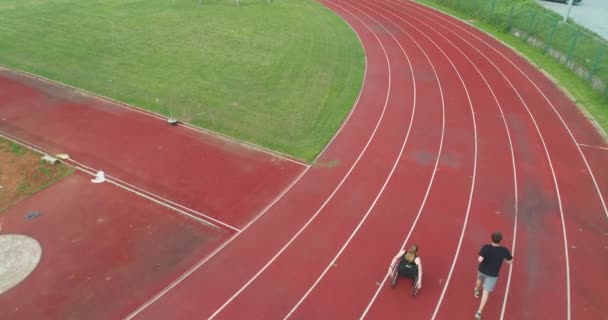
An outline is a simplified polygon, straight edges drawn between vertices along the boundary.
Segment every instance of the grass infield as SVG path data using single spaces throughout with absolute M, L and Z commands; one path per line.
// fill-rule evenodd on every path
M 364 52 L 355 34 L 342 19 L 313 0 L 276 0 L 267 5 L 266 0 L 241 0 L 238 9 L 233 0 L 202 0 L 202 7 L 197 7 L 198 0 L 2 0 L 0 6 L 0 63 L 36 74 L 169 116 L 170 109 L 178 119 L 308 161 L 312 160 L 330 140 L 353 105 L 361 87 L 364 70 Z

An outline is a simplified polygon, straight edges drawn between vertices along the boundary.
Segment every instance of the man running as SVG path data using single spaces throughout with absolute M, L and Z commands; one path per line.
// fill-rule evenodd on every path
M 484 245 L 480 250 L 478 259 L 479 263 L 477 280 L 474 291 L 475 298 L 479 298 L 481 293 L 481 300 L 479 308 L 475 315 L 476 320 L 482 319 L 482 313 L 488 299 L 489 293 L 492 292 L 495 286 L 503 260 L 506 260 L 508 264 L 512 264 L 513 258 L 508 249 L 500 245 L 500 241 L 502 240 L 502 234 L 499 232 L 493 232 L 491 236 L 492 242 L 491 244 Z M 480 292 L 483 286 L 483 293 Z

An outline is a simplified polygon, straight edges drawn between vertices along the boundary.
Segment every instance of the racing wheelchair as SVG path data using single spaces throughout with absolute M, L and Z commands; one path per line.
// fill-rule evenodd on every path
M 395 264 L 391 272 L 391 287 L 394 288 L 396 287 L 400 277 L 411 279 L 412 283 L 411 295 L 416 296 L 419 290 L 418 285 L 418 267 L 415 263 L 411 263 L 407 261 L 402 257 L 399 262 L 400 263 Z

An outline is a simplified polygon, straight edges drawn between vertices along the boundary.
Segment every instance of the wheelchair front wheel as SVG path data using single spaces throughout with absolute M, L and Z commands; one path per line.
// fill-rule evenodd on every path
M 393 289 L 397 284 L 399 276 L 398 267 L 399 266 L 395 266 L 392 271 L 391 274 L 391 282 L 390 284 Z
M 419 290 L 419 289 L 417 285 L 417 278 L 415 278 L 414 280 L 413 278 L 412 285 L 411 294 L 412 296 L 416 296 Z

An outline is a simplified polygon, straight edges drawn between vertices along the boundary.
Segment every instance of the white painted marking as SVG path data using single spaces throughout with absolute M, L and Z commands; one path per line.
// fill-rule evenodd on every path
M 165 206 L 188 216 L 196 215 L 200 217 L 198 220 L 203 220 L 207 224 L 213 225 L 214 227 L 222 229 L 220 226 L 239 232 L 239 229 L 229 224 L 177 203 L 153 193 L 140 188 L 113 176 L 105 173 L 105 179 L 112 182 L 116 185 L 120 186 L 129 191 L 152 200 L 157 203 L 161 203 Z M 75 160 L 70 158 L 65 161 L 70 162 L 76 165 L 94 172 L 97 170 Z M 191 212 L 187 214 L 185 211 Z
M 244 285 L 209 317 L 209 320 L 213 319 L 216 316 L 255 280 L 283 253 L 316 218 L 321 212 L 349 177 L 351 173 L 357 166 L 361 158 L 366 152 L 378 129 L 379 128 L 384 116 L 390 96 L 391 84 L 391 74 L 390 61 L 382 43 L 381 45 L 385 53 L 385 58 L 388 66 L 388 85 L 386 97 L 382 112 L 374 129 L 366 144 L 351 167 L 343 178 L 330 195 L 315 213 L 282 248 Z
M 441 51 L 448 60 L 456 72 L 465 90 L 471 111 L 473 123 L 474 131 L 475 150 L 474 151 L 475 155 L 473 169 L 473 180 L 472 182 L 468 205 L 458 245 L 449 274 L 436 309 L 433 316 L 434 319 L 435 317 L 446 291 L 454 269 L 456 257 L 458 257 L 467 224 L 473 197 L 476 177 L 477 159 L 477 130 L 473 106 L 467 87 L 454 64 L 440 47 L 431 39 L 423 33 L 421 32 L 428 39 Z M 360 318 L 364 318 L 378 294 L 379 290 L 378 290 Z M 383 283 L 385 282 L 387 277 L 385 276 Z M 404 247 L 406 242 L 405 241 L 402 247 Z M 412 227 L 410 234 L 413 229 Z M 416 220 L 417 222 L 418 216 Z
M 101 183 L 105 182 L 105 174 L 104 172 L 100 170 L 95 174 L 95 178 L 90 181 L 93 183 Z
M 105 182 L 107 182 L 125 190 L 147 199 L 153 202 L 177 212 L 201 223 L 214 228 L 218 229 L 223 230 L 221 227 L 208 221 L 184 211 L 169 204 L 158 200 L 145 194 L 132 189 L 127 186 L 110 179 L 106 179 Z M 95 176 L 95 172 L 79 166 L 74 166 L 74 168 L 82 172 L 90 175 Z
M 154 112 L 123 102 L 78 88 L 67 84 L 25 71 L 4 65 L 0 65 L 0 68 L 21 73 L 30 77 L 73 90 L 85 95 L 86 95 L 110 102 L 117 106 L 143 114 L 160 120 L 165 123 L 169 120 L 167 117 L 161 114 Z M 308 168 L 309 165 L 300 161 L 293 159 L 288 156 L 276 151 L 228 136 L 212 130 L 199 127 L 185 123 L 181 123 L 180 126 L 188 129 L 194 131 L 208 135 L 214 136 L 233 143 L 235 142 L 244 145 L 248 147 L 270 155 L 270 156 L 282 159 Z
M 435 310 L 431 319 L 435 319 L 446 292 L 452 276 L 456 261 L 460 251 L 467 226 L 475 188 L 478 156 L 478 144 L 476 120 L 474 114 L 474 109 L 468 89 L 458 69 L 448 55 L 443 51 L 439 45 L 424 33 L 422 32 L 412 24 L 409 24 L 416 29 L 431 42 L 432 42 L 435 47 L 441 51 L 455 71 L 465 91 L 470 109 L 471 115 L 472 115 L 474 139 L 474 151 L 473 174 L 471 185 L 470 193 L 465 216 L 455 254 L 444 286 Z M 364 313 L 361 317 L 362 319 L 365 315 Z
M 34 145 L 29 143 L 26 143 L 2 131 L 0 131 L 0 137 L 11 141 L 18 144 L 22 145 L 31 150 L 37 153 L 45 155 L 50 155 Z
M 42 253 L 42 249 L 38 241 L 31 237 L 25 235 L 15 234 L 5 234 L 0 236 L 0 294 L 6 292 L 20 283 L 29 275 L 33 272 L 38 265 L 40 261 Z
M 398 157 L 394 164 L 392 169 L 384 184 L 363 218 L 354 230 L 330 263 L 309 289 L 301 298 L 284 318 L 285 319 L 290 317 L 316 287 L 318 283 L 322 280 L 331 267 L 337 260 L 348 246 L 358 231 L 374 208 L 376 204 L 390 180 L 402 156 L 403 151 L 410 134 L 414 119 L 416 107 L 416 93 L 417 93 L 415 77 L 412 71 L 414 91 L 414 106 L 407 133 Z M 443 96 L 443 92 L 441 88 L 441 84 L 434 67 L 432 63 L 422 48 L 414 41 L 421 50 L 429 62 L 439 83 L 439 89 L 442 102 L 442 113 L 443 117 L 441 138 L 435 165 L 436 169 L 438 165 L 443 142 L 445 123 L 445 106 Z M 330 1 L 336 6 L 341 8 L 363 24 L 367 28 L 374 33 L 372 29 L 360 19 L 347 9 L 339 5 L 335 2 Z M 390 34 L 400 48 L 407 60 L 411 70 L 414 70 L 411 62 L 405 50 L 394 36 Z M 432 185 L 435 174 L 435 170 L 433 170 L 425 198 L 425 200 Z M 381 288 L 386 278 L 381 283 L 375 282 Z M 378 23 L 385 30 L 388 34 L 388 30 Z M 423 210 L 421 208 L 419 213 Z M 377 21 L 370 17 L 372 20 Z M 359 11 L 362 11 L 354 8 Z
M 580 146 L 588 147 L 589 148 L 593 148 L 605 150 L 608 150 L 608 147 L 592 146 L 594 145 L 581 144 L 579 143 Z
M 139 188 L 121 180 L 110 176 L 106 174 L 106 181 L 111 183 L 128 191 L 143 197 L 189 217 L 197 221 L 215 228 L 222 229 L 219 225 L 220 225 L 238 232 L 241 230 L 215 219 L 207 216 L 194 210 L 178 204 L 152 193 Z M 19 144 L 23 145 L 29 149 L 41 154 L 48 155 L 42 148 L 18 138 L 4 132 L 0 131 L 0 136 Z M 65 159 L 65 163 L 70 165 L 84 172 L 93 176 L 96 176 L 96 170 L 73 159 L 69 158 Z M 205 220 L 185 211 L 189 211 L 200 216 L 207 218 L 212 221 Z M 210 221 L 216 222 L 216 224 Z
M 442 34 L 438 34 L 445 39 L 465 57 L 474 67 L 478 73 L 480 75 L 491 92 L 494 99 L 499 109 L 501 117 L 503 121 L 507 135 L 511 155 L 514 184 L 514 200 L 515 204 L 514 209 L 514 219 L 513 236 L 511 248 L 512 255 L 515 255 L 515 250 L 517 234 L 518 208 L 518 196 L 517 177 L 516 166 L 513 143 L 508 124 L 506 121 L 503 109 L 491 86 L 483 74 L 472 60 L 458 47 L 450 40 Z M 501 312 L 501 320 L 504 315 L 504 311 L 506 307 L 506 303 L 512 277 L 513 265 L 509 265 L 509 272 L 506 287 L 506 291 Z M 420 23 L 429 27 L 429 25 L 424 23 L 420 20 L 408 15 Z M 498 215 L 501 212 L 497 211 Z
M 198 263 L 190 268 L 174 281 L 147 301 L 126 317 L 125 320 L 131 320 L 151 305 L 157 301 L 187 278 L 212 258 L 226 247 L 242 233 L 252 225 L 260 218 L 284 196 L 293 186 L 297 184 L 303 176 L 307 173 L 311 166 L 306 166 L 305 170 L 302 171 L 299 176 L 294 179 L 290 184 L 253 219 L 248 224 L 243 227 L 242 231 L 235 234 L 205 258 L 201 259 Z M 351 111 L 330 141 L 319 154 L 313 163 L 317 161 L 335 140 L 349 121 L 354 112 L 357 109 L 365 84 L 361 89 Z M 365 61 L 364 80 L 367 76 L 367 56 L 365 56 Z
M 509 84 L 524 105 L 534 124 L 537 132 L 540 138 L 544 148 L 552 174 L 558 200 L 563 233 L 566 270 L 567 309 L 567 319 L 571 320 L 571 297 L 570 274 L 569 257 L 564 215 L 558 183 L 549 152 L 539 127 L 527 104 L 513 85 L 509 79 L 483 52 L 466 40 L 448 28 L 449 31 L 460 38 L 481 54 L 489 62 L 490 62 Z M 512 65 L 534 85 L 538 91 L 551 106 L 569 133 L 582 158 L 593 181 L 607 216 L 608 218 L 608 211 L 604 202 L 603 197 L 598 187 L 594 176 L 583 153 L 575 139 L 571 131 L 561 116 L 546 96 L 534 82 L 516 65 L 499 51 L 477 36 L 458 25 L 438 15 L 431 11 L 424 11 L 443 20 L 453 25 L 476 38 L 492 50 L 496 52 Z M 501 316 L 501 320 L 504 315 L 504 307 Z

